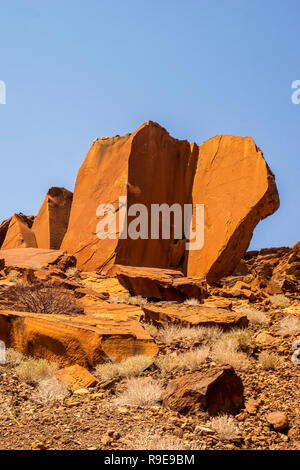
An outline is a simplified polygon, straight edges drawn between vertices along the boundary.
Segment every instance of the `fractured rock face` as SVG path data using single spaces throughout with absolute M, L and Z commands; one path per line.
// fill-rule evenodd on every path
M 39 212 L 34 221 L 32 228 L 36 238 L 37 246 L 40 248 L 58 250 L 60 247 L 68 226 L 73 194 L 64 188 L 51 187 L 49 190 Z
M 7 347 L 12 347 L 26 355 L 38 358 L 44 358 L 65 366 L 76 364 L 90 368 L 109 359 L 117 362 L 134 355 L 147 355 L 152 356 L 157 354 L 158 348 L 150 335 L 137 320 L 129 317 L 120 321 L 116 311 L 112 317 L 106 315 L 76 316 L 72 317 L 65 315 L 41 314 L 0 310 L 0 340 L 4 341 Z
M 14 214 L 10 220 L 3 243 L 1 247 L 4 250 L 18 248 L 24 248 L 33 247 L 33 248 L 37 246 L 35 236 L 31 229 L 32 223 L 32 218 L 26 216 L 22 214 Z
M 178 378 L 170 382 L 162 397 L 164 406 L 165 406 L 184 415 L 198 410 L 205 411 L 214 416 L 223 413 L 235 413 L 239 411 L 243 404 L 243 383 L 232 367 L 228 366 L 217 367 L 210 370 L 204 374 L 200 372 Z
M 172 138 L 165 129 L 149 120 L 132 134 L 121 137 L 99 139 L 94 142 L 78 173 L 68 229 L 61 248 L 77 256 L 79 267 L 85 270 L 98 270 L 104 273 L 115 264 L 179 270 L 189 277 L 205 277 L 211 283 L 231 273 L 237 265 L 249 245 L 255 225 L 262 219 L 273 213 L 280 205 L 274 177 L 267 165 L 261 152 L 250 137 L 219 136 L 212 138 L 200 146 Z M 120 211 L 119 196 L 127 196 L 127 207 L 132 208 L 134 204 L 142 204 L 148 209 L 148 238 L 99 239 L 96 234 L 96 226 L 100 219 L 96 217 L 97 206 L 110 203 L 116 211 Z M 150 237 L 151 219 L 151 208 L 153 204 L 179 205 L 181 212 L 178 219 L 184 224 L 184 204 L 192 204 L 193 210 L 190 222 L 194 231 L 196 226 L 196 204 L 204 204 L 204 245 L 187 252 L 185 235 L 175 232 L 173 216 L 170 225 L 170 236 L 163 237 L 162 216 L 159 220 L 159 238 Z M 137 214 L 128 216 L 128 225 L 136 218 Z

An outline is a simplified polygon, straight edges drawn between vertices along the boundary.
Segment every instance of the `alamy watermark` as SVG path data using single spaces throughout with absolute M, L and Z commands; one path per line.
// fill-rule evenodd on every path
M 6 85 L 4 81 L 0 80 L 0 104 L 6 104 Z
M 113 204 L 103 204 L 99 205 L 96 212 L 96 216 L 101 218 L 96 227 L 96 234 L 99 239 L 125 239 L 129 238 L 133 240 L 142 239 L 185 239 L 185 249 L 189 251 L 192 250 L 200 250 L 204 244 L 204 204 L 183 204 L 175 203 L 170 206 L 167 204 L 151 204 L 150 213 L 147 206 L 143 204 L 133 204 L 128 208 L 126 195 L 119 198 L 119 204 L 116 209 Z M 135 217 L 128 222 L 128 217 Z
M 295 90 L 292 94 L 291 96 L 291 100 L 293 104 L 300 104 L 300 80 L 294 80 L 292 83 L 291 88 Z

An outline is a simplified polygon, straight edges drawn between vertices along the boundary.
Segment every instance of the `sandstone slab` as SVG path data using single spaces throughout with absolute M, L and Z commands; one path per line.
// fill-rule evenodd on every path
M 27 217 L 22 214 L 15 214 L 10 220 L 6 235 L 1 248 L 4 250 L 11 249 L 20 248 L 37 247 L 35 236 L 30 227 L 31 221 Z
M 243 392 L 244 388 L 241 378 L 237 375 L 232 367 L 227 366 L 225 367 L 217 367 L 212 369 L 205 373 L 198 372 L 175 379 L 171 381 L 164 392 L 162 397 L 164 406 L 185 415 L 198 410 L 206 411 L 213 416 L 223 413 L 234 414 L 238 412 L 243 404 Z
M 150 335 L 135 318 L 131 319 L 127 317 L 119 318 L 116 310 L 113 319 L 111 315 L 85 316 L 81 315 L 72 317 L 63 315 L 40 314 L 2 310 L 0 314 L 0 339 L 5 342 L 7 347 L 12 347 L 26 355 L 50 360 L 64 366 L 78 364 L 89 369 L 109 359 L 117 362 L 134 355 L 147 355 L 152 356 L 157 354 L 158 348 Z
M 72 390 L 73 392 L 82 389 L 86 389 L 95 386 L 99 382 L 97 378 L 90 373 L 87 369 L 77 364 L 60 369 L 55 371 L 55 375 L 58 380 Z
M 181 325 L 185 327 L 204 326 L 216 326 L 226 331 L 236 327 L 241 328 L 247 327 L 249 322 L 246 316 L 225 309 L 205 306 L 193 306 L 182 304 L 177 305 L 173 304 L 168 304 L 157 306 L 152 304 L 148 304 L 142 307 L 146 321 L 151 321 L 159 326 L 167 322 Z
M 33 266 L 40 268 L 48 267 L 54 265 L 59 266 L 62 270 L 76 265 L 76 260 L 73 256 L 67 255 L 60 251 L 54 250 L 50 250 L 35 248 L 14 248 L 16 249 L 0 250 L 0 258 L 4 258 L 6 266 L 19 266 L 31 268 Z
M 140 295 L 147 298 L 181 301 L 187 298 L 195 298 L 200 300 L 207 296 L 207 290 L 206 281 L 203 279 L 190 278 L 184 277 L 180 271 L 157 269 L 159 268 L 146 268 L 116 265 L 109 271 L 115 274 L 122 285 L 133 295 Z

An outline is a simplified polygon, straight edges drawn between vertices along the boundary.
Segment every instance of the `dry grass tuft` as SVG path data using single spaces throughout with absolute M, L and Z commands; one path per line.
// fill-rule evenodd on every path
M 196 342 L 204 341 L 209 344 L 216 342 L 222 335 L 222 330 L 217 327 L 195 327 L 187 328 L 176 325 L 170 324 L 166 324 L 162 328 L 158 330 L 157 339 L 166 344 L 171 343 L 176 340 L 184 340 L 192 344 Z
M 14 367 L 20 364 L 24 359 L 24 357 L 22 353 L 12 348 L 8 348 L 7 350 L 6 348 L 6 364 L 8 364 Z
M 238 351 L 238 345 L 235 339 L 227 338 L 225 334 L 223 338 L 216 343 L 212 348 L 211 357 L 214 361 L 224 364 L 228 364 L 232 366 L 235 370 L 245 370 L 249 368 L 250 362 L 246 354 L 242 352 Z
M 269 299 L 272 304 L 279 307 L 280 308 L 285 308 L 289 307 L 291 303 L 290 301 L 285 295 L 281 294 L 270 295 Z
M 156 432 L 149 429 L 142 431 L 135 435 L 131 439 L 125 440 L 125 444 L 128 450 L 204 450 L 206 446 L 196 445 L 195 444 L 187 445 L 182 439 L 173 436 L 169 437 L 160 435 Z
M 149 356 L 138 355 L 130 357 L 118 363 L 111 363 L 99 364 L 96 368 L 95 375 L 100 378 L 104 381 L 109 380 L 114 377 L 119 377 L 117 376 L 126 377 L 130 377 L 138 375 L 150 366 L 153 362 L 153 358 Z
M 117 394 L 116 404 L 120 405 L 139 406 L 148 406 L 153 405 L 160 401 L 163 389 L 160 383 L 153 380 L 148 380 L 144 378 L 127 378 L 127 387 L 124 391 Z
M 80 277 L 79 272 L 79 270 L 75 267 L 69 267 L 65 272 L 68 276 L 76 278 Z
M 7 278 L 9 282 L 16 282 L 18 281 L 20 277 L 20 273 L 16 270 L 12 270 L 8 273 Z
M 221 441 L 230 441 L 236 438 L 240 435 L 240 430 L 238 426 L 234 421 L 233 418 L 225 414 L 217 416 L 211 419 L 211 428 L 215 431 L 216 431 Z
M 15 368 L 15 372 L 18 377 L 23 381 L 28 383 L 35 384 L 39 383 L 42 380 L 48 378 L 52 376 L 54 371 L 58 368 L 57 364 L 50 362 L 44 359 L 40 359 L 28 358 L 23 361 Z
M 200 365 L 206 361 L 209 356 L 210 350 L 208 346 L 204 346 L 194 350 L 183 353 L 177 355 L 171 354 L 159 357 L 156 361 L 157 366 L 164 372 L 169 372 L 176 369 L 194 370 Z
M 113 304 L 117 304 L 128 303 L 129 296 L 123 295 L 121 296 L 110 296 L 108 300 L 109 303 Z
M 54 403 L 62 399 L 67 396 L 69 392 L 67 387 L 59 382 L 55 377 L 50 377 L 40 381 L 37 390 L 37 401 L 43 404 L 49 404 Z
M 11 286 L 7 291 L 7 295 L 10 300 L 16 304 L 18 310 L 22 311 L 49 314 L 62 314 L 66 315 L 79 314 L 83 313 L 83 309 L 76 302 L 72 294 L 60 288 L 55 287 L 49 283 L 26 284 L 19 281 L 15 286 Z
M 252 307 L 241 307 L 236 311 L 239 313 L 246 315 L 250 323 L 260 325 L 267 325 L 271 322 L 265 313 Z
M 221 340 L 225 342 L 226 343 L 230 343 L 231 341 L 233 346 L 236 351 L 240 351 L 247 352 L 253 344 L 253 339 L 252 334 L 249 329 L 244 328 L 246 329 L 236 329 L 224 334 Z
M 196 306 L 197 306 L 201 304 L 199 300 L 195 298 L 189 298 L 191 299 L 187 299 L 183 302 L 185 305 Z
M 284 318 L 279 322 L 278 329 L 278 333 L 283 336 L 294 335 L 298 334 L 300 331 L 300 318 L 294 315 L 291 315 Z
M 273 353 L 271 353 L 267 351 L 264 351 L 259 354 L 258 358 L 258 362 L 260 365 L 264 370 L 268 370 L 272 369 L 274 370 L 278 368 L 281 364 L 281 358 L 277 355 Z
M 140 296 L 133 296 L 128 298 L 128 304 L 130 304 L 139 306 L 146 305 L 148 303 L 147 299 L 139 295 Z
M 158 330 L 156 326 L 152 324 L 148 323 L 142 323 L 143 328 L 150 333 L 150 335 L 154 337 L 158 334 Z

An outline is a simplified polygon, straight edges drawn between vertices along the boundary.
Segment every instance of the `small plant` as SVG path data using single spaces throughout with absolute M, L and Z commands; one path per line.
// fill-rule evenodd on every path
M 24 358 L 23 354 L 20 352 L 12 348 L 8 348 L 7 350 L 6 348 L 6 363 L 14 367 L 20 364 Z
M 17 282 L 19 280 L 20 274 L 17 270 L 12 270 L 8 273 L 7 278 L 9 282 Z
M 285 295 L 281 294 L 270 295 L 269 299 L 272 304 L 280 308 L 285 308 L 289 307 L 291 303 L 290 301 Z
M 129 357 L 119 363 L 111 363 L 99 364 L 96 368 L 95 375 L 99 377 L 104 381 L 109 380 L 114 377 L 130 377 L 138 375 L 150 366 L 153 362 L 153 358 L 149 356 L 137 355 L 135 356 Z
M 176 325 L 171 324 L 167 324 L 158 330 L 157 338 L 162 342 L 167 344 L 171 343 L 176 340 L 184 340 L 192 344 L 196 342 L 204 341 L 209 344 L 213 343 L 219 339 L 222 334 L 222 330 L 217 327 L 195 327 L 187 328 Z
M 176 369 L 194 370 L 200 365 L 206 361 L 209 356 L 210 351 L 209 347 L 204 346 L 201 348 L 197 348 L 197 349 L 176 355 L 171 354 L 164 356 L 159 357 L 156 361 L 157 366 L 164 372 L 169 372 Z
M 200 305 L 200 301 L 198 299 L 194 298 L 189 298 L 191 299 L 186 299 L 184 302 L 185 305 L 196 306 Z
M 67 271 L 65 271 L 68 276 L 73 277 L 77 277 L 75 278 L 79 277 L 79 272 L 77 268 L 75 267 L 70 267 L 65 270 Z
M 233 341 L 231 342 L 235 343 L 235 347 L 236 351 L 240 351 L 247 352 L 253 343 L 253 340 L 251 332 L 247 329 L 235 329 L 237 330 L 232 330 L 232 331 L 223 335 L 223 341 L 227 342 Z
M 51 377 L 42 380 L 39 382 L 37 390 L 37 401 L 43 404 L 49 404 L 54 403 L 64 398 L 69 392 L 67 387 L 59 382 L 55 377 Z
M 133 435 L 131 439 L 126 439 L 125 443 L 127 450 L 204 450 L 204 446 L 191 445 L 187 445 L 183 440 L 177 437 L 171 436 L 169 437 L 160 435 L 150 429 L 145 430 L 141 430 L 138 434 Z
M 53 373 L 58 367 L 55 363 L 52 363 L 44 359 L 40 359 L 28 358 L 23 361 L 15 368 L 15 372 L 18 377 L 23 381 L 28 383 L 35 384 L 39 383 L 43 379 L 51 377 Z
M 154 337 L 158 334 L 158 330 L 156 326 L 150 323 L 142 323 L 143 328 L 150 333 L 150 335 Z
M 259 354 L 258 358 L 258 362 L 264 370 L 268 370 L 273 369 L 273 370 L 277 369 L 280 365 L 281 361 L 279 356 L 273 353 L 271 353 L 267 351 L 264 351 Z
M 246 315 L 250 323 L 260 325 L 267 325 L 271 322 L 265 313 L 252 307 L 242 307 L 237 310 L 237 312 Z
M 108 302 L 112 304 L 117 304 L 128 303 L 129 296 L 121 295 L 123 296 L 110 296 Z
M 291 315 L 284 318 L 279 322 L 278 329 L 278 333 L 283 336 L 295 335 L 299 333 L 300 331 L 300 318 L 294 315 Z
M 227 364 L 231 365 L 234 369 L 241 370 L 245 370 L 250 366 L 249 360 L 246 354 L 237 350 L 238 346 L 236 341 L 230 338 L 226 338 L 220 340 L 213 346 L 211 354 L 211 358 L 215 361 L 220 363 Z
M 128 298 L 128 304 L 136 305 L 140 306 L 145 305 L 148 303 L 147 299 L 142 297 L 143 296 L 133 296 Z
M 162 390 L 160 383 L 153 380 L 149 380 L 142 378 L 128 378 L 127 381 L 127 387 L 124 391 L 119 393 L 116 399 L 116 403 L 120 405 L 139 406 L 150 406 L 155 404 L 161 400 Z
M 211 418 L 211 427 L 218 435 L 221 441 L 230 441 L 236 439 L 240 434 L 240 430 L 237 424 L 234 422 L 233 418 L 225 414 Z
M 83 313 L 83 309 L 75 301 L 72 294 L 60 288 L 55 287 L 49 283 L 39 284 L 26 284 L 19 281 L 15 286 L 11 286 L 7 292 L 8 299 L 16 304 L 16 308 L 21 311 L 51 314 L 59 314 L 70 315 Z

